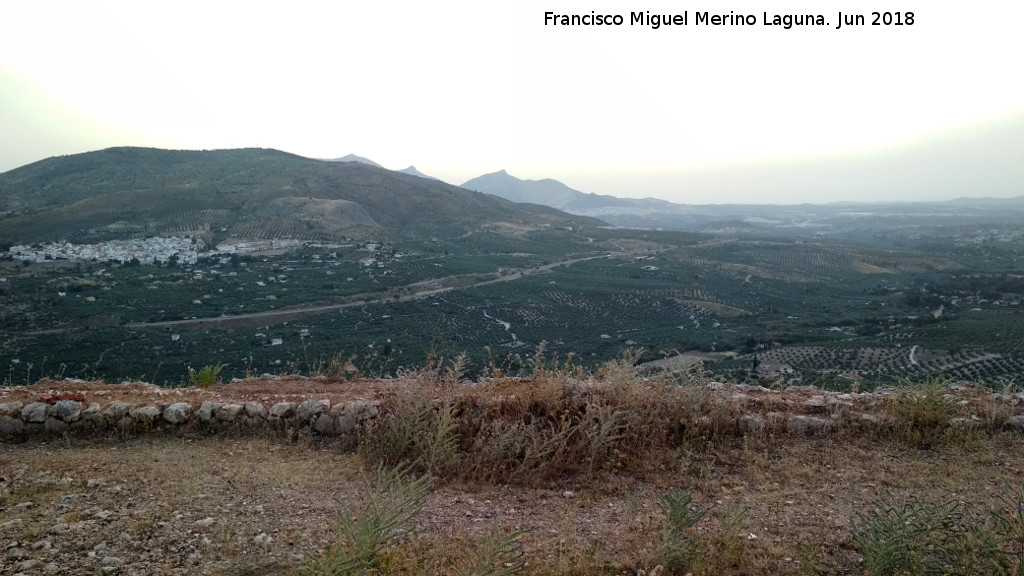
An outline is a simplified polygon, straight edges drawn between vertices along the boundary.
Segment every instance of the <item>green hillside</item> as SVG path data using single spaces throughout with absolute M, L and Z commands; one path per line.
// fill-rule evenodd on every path
M 9 244 L 66 240 L 78 243 L 154 235 L 193 234 L 215 242 L 231 237 L 252 238 L 292 238 L 300 240 L 333 240 L 364 237 L 405 238 L 457 235 L 495 222 L 530 227 L 570 226 L 575 222 L 600 223 L 592 219 L 570 216 L 548 207 L 518 204 L 453 186 L 360 163 L 323 162 L 265 148 L 206 151 L 176 151 L 140 148 L 113 148 L 100 151 L 48 159 L 0 174 L 0 243 Z

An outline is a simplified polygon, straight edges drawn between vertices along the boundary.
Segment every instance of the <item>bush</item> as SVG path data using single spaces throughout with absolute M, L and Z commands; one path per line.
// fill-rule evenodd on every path
M 189 367 L 189 379 L 192 386 L 197 386 L 203 388 L 210 388 L 217 382 L 222 368 L 220 365 L 215 366 L 207 365 L 197 371 Z

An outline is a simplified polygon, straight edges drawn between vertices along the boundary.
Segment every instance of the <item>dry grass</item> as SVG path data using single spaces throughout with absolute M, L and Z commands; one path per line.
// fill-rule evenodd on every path
M 1024 447 L 1020 435 L 1008 434 L 985 438 L 970 448 L 947 446 L 932 450 L 915 449 L 896 439 L 883 441 L 794 436 L 697 440 L 684 456 L 664 455 L 670 466 L 643 471 L 613 469 L 593 478 L 585 474 L 526 478 L 521 486 L 459 481 L 457 475 L 432 490 L 410 536 L 387 552 L 382 564 L 395 574 L 449 574 L 495 525 L 505 533 L 528 529 L 519 537 L 530 574 L 613 574 L 653 568 L 666 525 L 658 499 L 671 489 L 693 490 L 696 505 L 716 505 L 690 532 L 696 551 L 687 569 L 695 574 L 856 574 L 860 562 L 849 533 L 854 510 L 863 510 L 887 490 L 899 497 L 915 495 L 935 501 L 954 499 L 973 511 L 996 508 L 1004 482 L 1018 483 L 1024 474 Z M 50 539 L 60 550 L 55 559 L 70 570 L 86 552 L 105 540 L 113 553 L 141 570 L 159 565 L 171 573 L 197 573 L 202 569 L 240 575 L 246 569 L 276 567 L 265 574 L 290 574 L 305 555 L 329 545 L 340 513 L 358 511 L 361 457 L 313 446 L 279 444 L 268 440 L 166 439 L 90 442 L 72 444 L 22 444 L 5 447 L 0 462 L 6 478 L 0 498 L 0 524 L 16 518 L 23 521 L 16 538 L 27 543 Z M 44 533 L 61 520 L 76 526 L 67 541 Z M 69 510 L 55 517 L 62 496 L 84 493 Z M 252 538 L 263 531 L 274 538 L 270 546 L 253 545 Z M 115 513 L 104 522 L 94 515 L 104 509 Z M 215 518 L 211 527 L 198 527 L 196 520 Z M 15 505 L 28 501 L 34 505 L 19 510 Z
M 99 559 L 87 556 L 101 541 L 135 573 L 293 574 L 304 558 L 335 543 L 339 518 L 360 511 L 360 470 L 400 464 L 435 477 L 434 487 L 408 533 L 380 552 L 377 566 L 386 574 L 443 574 L 482 571 L 471 551 L 499 549 L 519 554 L 527 574 L 580 575 L 648 573 L 668 561 L 665 542 L 686 540 L 686 549 L 663 574 L 857 574 L 865 569 L 850 531 L 855 519 L 882 496 L 953 502 L 978 517 L 1005 506 L 1005 485 L 1019 485 L 1024 473 L 1024 436 L 1002 429 L 1006 419 L 1024 408 L 1009 398 L 934 382 L 883 395 L 826 395 L 813 389 L 782 393 L 747 387 L 709 388 L 699 370 L 652 379 L 639 378 L 630 356 L 587 378 L 571 365 L 539 356 L 532 379 L 503 378 L 462 385 L 457 361 L 443 361 L 405 381 L 308 384 L 316 394 L 376 398 L 382 415 L 362 436 L 357 454 L 348 453 L 342 444 L 305 440 L 293 443 L 262 436 L 245 439 L 190 436 L 76 440 L 6 445 L 0 455 L 0 525 L 16 519 L 17 546 L 76 575 L 95 572 Z M 673 533 L 661 505 L 671 490 L 691 493 L 694 507 L 711 508 L 702 519 Z M 818 430 L 795 429 L 788 419 L 795 413 L 829 423 Z M 47 533 L 57 521 L 73 527 L 67 536 Z M 270 382 L 260 382 L 258 395 L 275 395 Z M 299 394 L 298 381 L 286 380 L 288 394 Z M 252 540 L 265 532 L 272 542 Z M 209 527 L 195 523 L 213 517 Z

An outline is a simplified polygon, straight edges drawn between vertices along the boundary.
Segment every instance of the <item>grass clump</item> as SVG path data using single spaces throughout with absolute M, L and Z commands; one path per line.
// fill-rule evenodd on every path
M 896 398 L 892 409 L 896 420 L 896 434 L 899 439 L 915 447 L 928 449 L 946 444 L 956 435 L 949 425 L 950 420 L 958 414 L 960 408 L 948 398 L 949 388 L 947 381 L 933 380 L 919 384 L 908 384 Z
M 405 533 L 401 527 L 407 524 L 423 507 L 432 482 L 431 476 L 412 477 L 407 466 L 401 466 L 389 469 L 379 465 L 374 481 L 364 476 L 363 492 L 366 503 L 357 514 L 342 513 L 335 540 L 319 553 L 308 555 L 299 570 L 300 576 L 343 576 L 376 573 L 382 552 Z

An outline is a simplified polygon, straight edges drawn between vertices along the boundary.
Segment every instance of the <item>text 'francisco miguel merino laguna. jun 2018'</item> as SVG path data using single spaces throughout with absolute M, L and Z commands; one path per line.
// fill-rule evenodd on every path
M 915 22 L 915 12 L 901 12 L 837 13 L 834 19 L 821 14 L 780 14 L 764 12 L 760 15 L 733 12 L 721 13 L 690 11 L 675 14 L 655 13 L 648 11 L 637 11 L 626 14 L 600 14 L 595 11 L 585 13 L 563 14 L 549 11 L 544 13 L 544 26 L 645 26 L 655 29 L 672 26 L 738 27 L 743 26 L 772 26 L 787 30 L 799 27 L 830 27 L 837 29 L 853 26 L 912 26 Z

